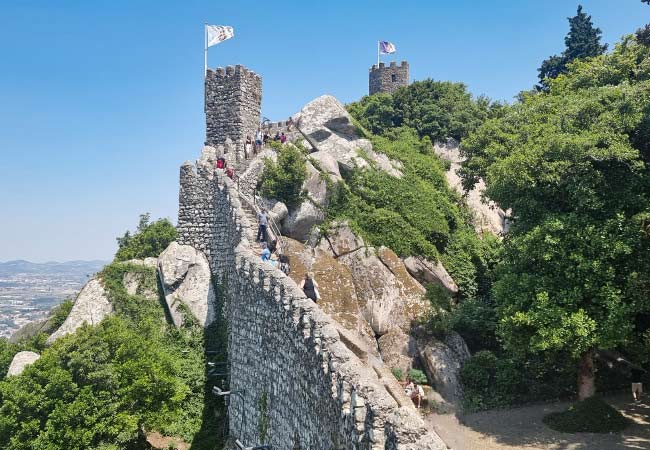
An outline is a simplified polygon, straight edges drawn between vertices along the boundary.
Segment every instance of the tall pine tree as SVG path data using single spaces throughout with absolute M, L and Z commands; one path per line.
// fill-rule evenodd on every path
M 602 54 L 607 50 L 607 45 L 601 45 L 600 40 L 602 33 L 600 29 L 594 27 L 590 16 L 584 13 L 580 4 L 575 17 L 569 18 L 570 29 L 565 38 L 565 51 L 559 56 L 555 54 L 544 61 L 539 69 L 540 90 L 548 90 L 548 78 L 555 78 L 559 75 L 565 73 L 567 69 L 567 64 L 576 59 L 580 59 L 597 56 Z

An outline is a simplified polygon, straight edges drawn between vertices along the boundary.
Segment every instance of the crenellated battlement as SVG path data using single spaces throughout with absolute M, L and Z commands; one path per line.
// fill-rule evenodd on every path
M 369 95 L 377 93 L 392 93 L 401 87 L 409 85 L 409 65 L 407 61 L 403 61 L 398 66 L 396 62 L 392 62 L 387 66 L 382 62 L 377 65 L 373 65 L 369 70 Z
M 318 450 L 342 449 L 357 450 L 442 450 L 446 447 L 434 432 L 428 432 L 410 400 L 401 398 L 402 390 L 389 369 L 379 361 L 369 365 L 367 355 L 359 355 L 340 326 L 315 303 L 307 298 L 295 282 L 276 267 L 261 260 L 254 243 L 253 218 L 244 208 L 236 184 L 210 163 L 205 152 L 196 163 L 185 162 L 180 169 L 181 185 L 179 216 L 179 242 L 202 250 L 208 258 L 214 281 L 223 287 L 226 298 L 224 312 L 228 327 L 230 390 L 242 392 L 243 398 L 233 396 L 228 410 L 232 435 L 247 443 L 268 443 L 279 449 L 298 448 Z M 265 435 L 260 437 L 260 426 L 265 427 Z
M 205 79 L 205 103 L 204 107 L 206 118 L 206 136 L 205 143 L 216 148 L 220 146 L 234 154 L 227 157 L 231 161 L 238 162 L 244 158 L 244 147 L 247 136 L 253 137 L 259 126 L 261 112 L 262 90 L 262 80 L 261 76 L 241 65 L 208 69 Z

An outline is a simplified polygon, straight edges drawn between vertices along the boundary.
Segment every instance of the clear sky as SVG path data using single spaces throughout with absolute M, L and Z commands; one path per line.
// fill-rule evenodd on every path
M 473 93 L 507 100 L 536 82 L 536 69 L 545 57 L 562 51 L 568 16 L 575 15 L 577 1 L 555 0 L 299 1 L 162 1 L 140 0 L 46 1 L 17 0 L 0 2 L 0 261 L 20 258 L 34 261 L 113 258 L 116 236 L 135 227 L 140 212 L 177 221 L 178 168 L 184 160 L 196 160 L 204 139 L 203 93 L 203 22 L 235 26 L 236 38 L 210 49 L 210 67 L 241 63 L 264 76 L 263 116 L 282 121 L 314 97 L 329 93 L 348 103 L 366 94 L 368 69 L 376 60 L 376 40 L 392 40 L 399 50 L 395 60 L 408 59 L 413 80 L 430 78 L 465 82 Z M 610 44 L 650 20 L 650 8 L 635 0 L 582 0 L 583 5 Z

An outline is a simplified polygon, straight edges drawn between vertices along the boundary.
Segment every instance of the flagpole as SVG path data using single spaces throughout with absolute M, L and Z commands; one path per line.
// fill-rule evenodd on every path
M 379 68 L 380 58 L 380 41 L 377 41 L 377 65 Z
M 207 21 L 204 25 L 204 80 L 207 76 L 208 58 L 208 46 L 207 25 Z

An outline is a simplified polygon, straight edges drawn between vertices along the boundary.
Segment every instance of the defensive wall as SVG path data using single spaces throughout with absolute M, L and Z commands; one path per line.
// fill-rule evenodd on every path
M 224 150 L 227 139 L 237 142 L 259 126 L 261 90 L 261 77 L 243 67 L 209 70 L 206 79 L 206 142 L 217 147 L 216 151 L 207 149 L 196 163 L 186 162 L 181 166 L 178 223 L 179 243 L 193 246 L 208 257 L 213 278 L 225 298 L 222 312 L 228 326 L 229 390 L 240 392 L 243 397 L 231 395 L 228 411 L 230 435 L 247 445 L 271 444 L 275 450 L 435 450 L 447 448 L 434 432 L 427 432 L 411 401 L 406 397 L 387 367 L 379 362 L 369 363 L 367 353 L 356 345 L 353 338 L 303 293 L 296 283 L 275 267 L 260 260 L 254 240 L 255 224 L 243 205 L 237 186 L 216 167 L 214 159 Z M 243 181 L 260 170 L 261 154 L 252 164 L 247 159 L 240 166 Z M 249 173 L 243 170 L 250 164 Z
M 232 395 L 229 410 L 230 434 L 248 445 L 271 444 L 275 450 L 371 450 L 413 450 L 446 449 L 445 445 L 434 432 L 427 432 L 416 410 L 393 389 L 395 381 L 389 371 L 372 367 L 347 339 L 336 322 L 305 296 L 292 280 L 276 268 L 260 260 L 252 245 L 254 227 L 242 204 L 235 184 L 211 163 L 200 160 L 196 165 L 190 162 L 183 164 L 180 173 L 179 242 L 202 250 L 208 258 L 215 281 L 227 295 L 224 314 L 228 324 L 228 347 L 231 390 L 242 392 L 244 400 Z

